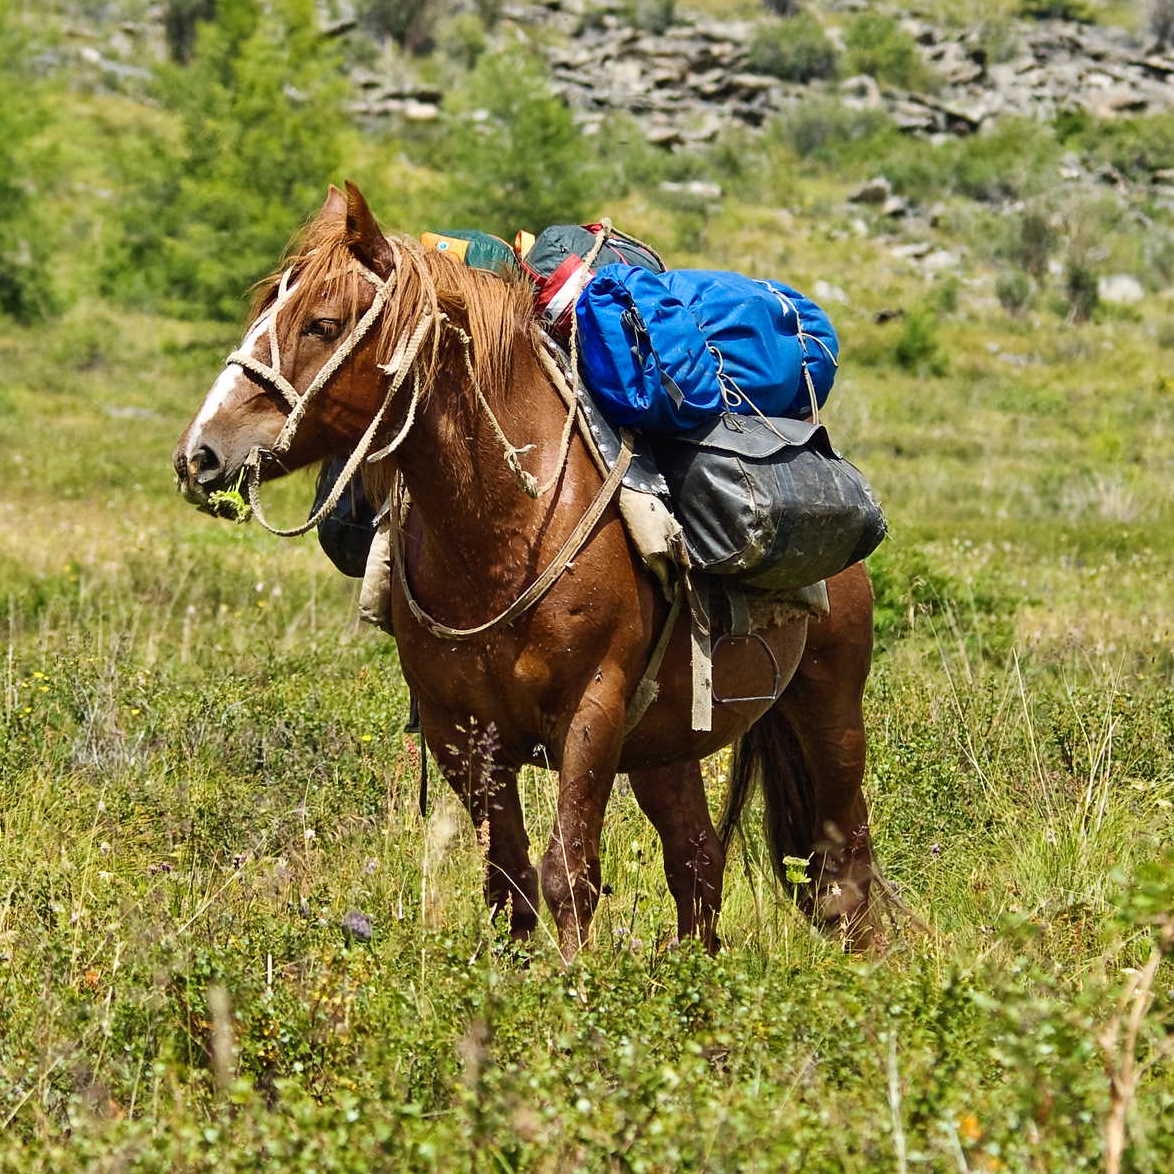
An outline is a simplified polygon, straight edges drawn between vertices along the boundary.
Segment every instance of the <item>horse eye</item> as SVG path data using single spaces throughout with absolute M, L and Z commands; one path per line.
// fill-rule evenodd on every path
M 341 331 L 341 322 L 335 319 L 326 318 L 310 319 L 303 327 L 303 334 L 320 338 L 326 341 L 332 341 L 338 337 Z

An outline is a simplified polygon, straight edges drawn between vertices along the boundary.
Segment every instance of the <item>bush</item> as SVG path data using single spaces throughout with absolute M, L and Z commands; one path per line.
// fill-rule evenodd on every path
M 411 52 L 423 52 L 431 46 L 433 30 L 437 16 L 435 0 L 359 0 L 356 9 L 360 24 L 367 30 L 379 38 L 390 38 Z
M 1071 259 L 1065 268 L 1064 290 L 1068 319 L 1074 323 L 1084 323 L 1091 319 L 1099 303 L 1098 282 L 1097 274 L 1090 265 L 1080 259 Z
M 1054 19 L 1090 23 L 1095 19 L 1092 10 L 1084 0 L 1020 0 L 1019 11 L 1024 16 L 1035 20 Z
M 923 59 L 915 41 L 893 18 L 875 12 L 865 12 L 853 18 L 845 30 L 846 70 L 853 74 L 868 74 L 880 81 L 909 90 L 930 89 L 936 79 Z
M 899 139 L 892 122 L 883 111 L 852 109 L 834 99 L 821 97 L 807 100 L 797 104 L 775 118 L 768 126 L 768 136 L 783 142 L 802 158 L 810 158 L 831 164 L 847 163 L 860 157 L 873 158 Z
M 747 58 L 747 66 L 751 71 L 768 75 L 787 81 L 801 82 L 835 77 L 839 57 L 836 50 L 816 19 L 801 15 L 785 19 L 760 22 L 753 31 Z
M 1154 37 L 1157 47 L 1162 48 L 1169 46 L 1174 40 L 1174 0 L 1151 0 L 1147 22 L 1150 34 Z
M 164 13 L 164 32 L 171 60 L 186 65 L 190 60 L 195 47 L 197 29 L 200 22 L 211 20 L 215 14 L 215 0 L 168 0 Z
M 993 203 L 1024 198 L 1046 190 L 1053 181 L 1060 147 L 1050 129 L 1028 119 L 1003 118 L 989 131 L 934 146 L 898 139 L 891 156 L 876 163 L 904 195 L 927 200 L 951 193 Z
M 460 12 L 439 24 L 436 37 L 438 47 L 445 55 L 465 69 L 472 69 L 488 47 L 486 26 L 482 18 L 475 12 Z
M 1076 148 L 1096 162 L 1107 164 L 1134 181 L 1147 182 L 1155 171 L 1174 168 L 1174 113 L 1165 112 L 1144 116 L 1101 122 L 1088 121 L 1074 130 L 1069 141 Z
M 590 150 L 564 102 L 552 93 L 547 75 L 537 59 L 523 55 L 516 49 L 484 54 L 469 77 L 446 97 L 444 106 L 449 132 L 447 156 L 449 191 L 445 212 L 450 221 L 475 224 L 510 239 L 520 227 L 543 228 L 546 224 L 583 220 L 597 188 Z
M 220 0 L 215 21 L 201 26 L 191 67 L 163 66 L 158 77 L 159 100 L 178 115 L 181 131 L 178 142 L 137 142 L 121 161 L 132 191 L 122 206 L 122 241 L 106 273 L 108 289 L 127 301 L 157 304 L 183 316 L 239 317 L 243 293 L 275 262 L 298 219 L 319 204 L 327 182 L 335 177 L 341 160 L 343 86 L 332 47 L 318 36 L 312 0 L 279 0 L 263 5 L 256 0 Z
M 1012 316 L 1018 316 L 1030 305 L 1033 291 L 1031 281 L 1023 271 L 1014 270 L 1000 276 L 997 281 L 995 291 L 1001 306 Z
M 637 28 L 657 34 L 662 34 L 672 25 L 675 19 L 676 0 L 627 0 L 626 13 L 629 23 Z
M 1006 250 L 1007 257 L 1038 281 L 1042 281 L 1046 276 L 1049 262 L 1058 245 L 1059 235 L 1050 217 L 1040 209 L 1028 208 L 1015 221 Z
M 937 315 L 928 307 L 918 307 L 905 316 L 903 329 L 894 349 L 894 356 L 899 366 L 908 371 L 918 374 L 944 375 L 948 368 L 948 363 L 939 343 Z

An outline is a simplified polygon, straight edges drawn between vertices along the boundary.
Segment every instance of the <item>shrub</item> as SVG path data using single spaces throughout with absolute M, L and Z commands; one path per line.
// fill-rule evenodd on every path
M 435 0 L 360 0 L 355 9 L 362 26 L 377 37 L 391 39 L 410 51 L 420 52 L 430 48 L 433 30 L 437 16 Z
M 1018 316 L 1030 305 L 1033 291 L 1031 281 L 1023 271 L 1013 270 L 1000 276 L 997 281 L 995 291 L 1001 306 L 1012 316 Z
M 801 15 L 780 20 L 763 21 L 756 26 L 749 46 L 747 66 L 750 70 L 787 81 L 800 82 L 834 77 L 837 71 L 838 53 L 817 20 Z
M 626 7 L 627 19 L 634 27 L 658 34 L 664 33 L 673 23 L 675 18 L 676 0 L 628 0 Z
M 1088 263 L 1079 259 L 1070 259 L 1065 269 L 1064 290 L 1068 319 L 1074 323 L 1084 323 L 1091 319 L 1099 303 L 1098 284 L 1097 274 Z
M 1078 127 L 1070 137 L 1072 145 L 1096 161 L 1107 164 L 1134 181 L 1147 182 L 1154 171 L 1174 168 L 1174 113 L 1164 112 L 1146 116 L 1099 122 L 1089 121 Z
M 768 136 L 782 141 L 799 156 L 833 164 L 850 161 L 862 156 L 873 159 L 898 137 L 888 115 L 878 110 L 862 110 L 849 107 L 832 98 L 817 97 L 798 103 L 772 121 L 768 128 Z
M 470 76 L 447 96 L 444 105 L 449 132 L 447 158 L 449 189 L 445 212 L 451 221 L 471 222 L 511 239 L 518 228 L 583 220 L 596 186 L 590 151 L 564 102 L 553 93 L 543 67 L 536 58 L 525 56 L 516 48 L 483 55 Z
M 851 73 L 870 74 L 878 80 L 910 90 L 930 88 L 936 79 L 922 57 L 916 43 L 894 18 L 873 12 L 865 12 L 853 18 L 845 30 L 846 70 Z
M 200 22 L 211 20 L 215 14 L 215 0 L 168 0 L 164 13 L 164 31 L 169 53 L 174 62 L 185 64 L 190 61 L 195 45 L 197 29 Z
M 1157 47 L 1162 48 L 1169 46 L 1174 40 L 1174 0 L 1151 0 L 1147 21 L 1150 34 L 1154 37 Z
M 1061 150 L 1051 130 L 1028 119 L 1009 118 L 1000 120 L 990 131 L 932 146 L 903 139 L 896 142 L 892 154 L 877 164 L 902 193 L 920 199 L 930 199 L 949 193 L 994 203 L 1022 198 L 1047 189 L 1054 177 L 1054 166 Z
M 185 316 L 238 317 L 244 290 L 274 264 L 300 214 L 308 214 L 321 199 L 328 180 L 335 177 L 341 158 L 343 86 L 332 47 L 318 36 L 312 0 L 219 0 L 216 21 L 201 25 L 191 66 L 163 66 L 158 77 L 158 98 L 179 117 L 179 142 L 141 141 L 127 147 L 121 162 L 132 191 L 121 207 L 122 240 L 107 268 L 107 288 L 126 300 L 158 304 Z
M 937 315 L 928 307 L 918 307 L 905 316 L 902 333 L 895 346 L 894 356 L 899 366 L 911 372 L 919 374 L 944 375 L 948 367 L 947 359 L 940 346 Z
M 466 69 L 472 69 L 488 47 L 486 26 L 482 18 L 475 12 L 461 12 L 439 23 L 436 37 L 438 48 L 448 57 Z
M 1058 244 L 1059 235 L 1049 216 L 1039 209 L 1027 208 L 1016 220 L 1007 249 L 1008 258 L 1037 280 L 1043 280 L 1047 273 L 1048 263 Z
M 1035 20 L 1054 19 L 1091 23 L 1094 19 L 1094 15 L 1086 0 L 1020 0 L 1019 11 L 1024 16 Z

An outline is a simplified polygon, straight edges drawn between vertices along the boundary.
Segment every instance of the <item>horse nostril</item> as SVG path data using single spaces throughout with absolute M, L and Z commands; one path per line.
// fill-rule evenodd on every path
M 222 473 L 223 466 L 220 458 L 207 444 L 202 444 L 189 456 L 188 465 L 197 483 L 202 485 L 214 480 Z

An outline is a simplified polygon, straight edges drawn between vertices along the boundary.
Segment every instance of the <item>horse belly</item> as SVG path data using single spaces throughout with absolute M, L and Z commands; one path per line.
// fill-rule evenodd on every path
M 647 713 L 625 740 L 619 770 L 647 769 L 690 759 L 703 758 L 733 743 L 769 710 L 790 681 L 803 654 L 807 630 L 807 618 L 797 618 L 762 633 L 770 649 L 769 657 L 757 639 L 718 642 L 713 664 L 714 698 L 711 731 L 692 730 L 692 673 L 687 625 L 681 624 L 681 632 L 675 635 L 658 680 L 660 692 Z M 721 698 L 747 698 L 722 702 Z

